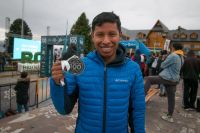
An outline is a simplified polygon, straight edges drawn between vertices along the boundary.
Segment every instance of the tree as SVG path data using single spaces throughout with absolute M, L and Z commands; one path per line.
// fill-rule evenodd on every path
M 90 33 L 91 29 L 89 25 L 89 21 L 86 17 L 86 14 L 83 12 L 76 22 L 72 27 L 70 33 L 72 35 L 83 35 L 85 38 L 84 53 L 86 54 L 93 49 L 91 41 Z
M 13 49 L 14 39 L 16 37 L 20 38 L 21 36 L 22 20 L 22 19 L 17 19 L 11 24 L 10 29 L 7 35 L 7 39 L 6 39 L 8 46 L 8 53 L 13 53 Z M 25 21 L 23 20 L 24 34 L 23 38 L 30 39 L 32 39 L 32 34 L 31 30 Z

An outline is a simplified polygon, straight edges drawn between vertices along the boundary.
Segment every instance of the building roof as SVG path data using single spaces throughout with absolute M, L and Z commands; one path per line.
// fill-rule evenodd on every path
M 166 33 L 170 30 L 166 27 L 168 26 L 166 26 L 159 20 L 157 20 L 157 21 L 151 30 L 152 31 L 157 31 L 166 32 Z
M 169 30 L 159 19 L 151 30 L 130 30 L 123 27 L 122 28 L 122 33 L 125 35 L 129 36 L 131 40 L 137 38 L 137 34 L 141 32 L 142 33 L 146 35 L 147 37 L 149 33 L 152 32 L 158 31 L 167 33 L 167 38 L 173 41 L 182 42 L 200 42 L 200 30 L 188 30 L 183 28 L 179 26 L 178 27 L 176 30 Z M 193 34 L 197 34 L 197 37 L 196 38 L 192 38 L 191 35 Z M 182 38 L 181 35 L 184 34 L 186 35 L 186 38 Z M 176 33 L 178 36 L 176 39 L 174 36 Z M 156 24 L 161 25 L 159 26 L 155 26 Z
M 200 40 L 200 30 L 188 30 L 183 28 L 179 26 L 178 29 L 174 30 L 170 30 L 170 32 L 168 34 L 168 38 L 173 41 L 184 42 L 199 42 Z M 192 34 L 196 34 L 197 36 L 196 38 L 192 38 L 191 36 Z M 186 35 L 185 38 L 180 36 L 182 35 Z
M 137 37 L 137 34 L 140 32 L 146 34 L 147 35 L 149 31 L 150 30 L 129 30 L 123 27 L 122 28 L 122 33 L 129 36 L 131 40 L 134 39 L 138 38 Z

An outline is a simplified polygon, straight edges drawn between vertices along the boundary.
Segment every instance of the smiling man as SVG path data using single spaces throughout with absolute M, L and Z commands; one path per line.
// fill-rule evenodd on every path
M 61 67 L 61 63 L 57 62 L 52 66 L 51 91 L 51 95 L 53 103 L 58 112 L 62 114 L 68 114 L 72 109 L 78 98 L 78 115 L 75 133 L 128 133 L 128 114 L 129 102 L 131 99 L 132 113 L 132 122 L 134 126 L 134 133 L 145 133 L 144 122 L 145 124 L 145 101 L 143 81 L 142 75 L 139 66 L 128 58 L 126 58 L 126 52 L 124 47 L 119 44 L 121 33 L 121 23 L 119 17 L 112 12 L 104 12 L 94 17 L 92 24 L 92 39 L 96 50 L 90 53 L 82 60 L 85 67 L 83 72 L 78 75 L 73 75 L 70 73 L 63 73 Z M 59 85 L 60 79 L 64 79 L 66 85 L 64 87 Z

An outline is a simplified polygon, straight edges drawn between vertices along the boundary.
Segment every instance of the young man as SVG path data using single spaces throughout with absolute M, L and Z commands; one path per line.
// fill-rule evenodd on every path
M 94 17 L 92 24 L 92 39 L 96 50 L 90 53 L 82 59 L 85 66 L 84 71 L 78 75 L 73 75 L 70 73 L 63 74 L 60 61 L 55 63 L 52 68 L 52 78 L 50 82 L 52 102 L 59 113 L 66 114 L 70 112 L 76 99 L 74 96 L 74 92 L 78 90 L 78 115 L 75 132 L 80 133 L 128 133 L 128 116 L 129 98 L 131 99 L 132 113 L 132 120 L 135 133 L 145 133 L 145 101 L 143 81 L 142 75 L 139 66 L 130 59 L 126 58 L 125 48 L 119 44 L 121 33 L 121 23 L 119 17 L 112 12 L 104 12 Z M 58 84 L 63 77 L 66 85 L 66 94 L 64 88 Z M 67 96 L 67 98 L 63 98 Z
M 177 43 L 174 43 L 172 49 L 172 53 L 169 55 L 167 57 L 164 62 L 161 63 L 161 69 L 163 69 L 159 74 L 158 76 L 150 76 L 145 78 L 145 86 L 144 84 L 145 90 L 146 95 L 148 91 L 152 84 L 163 84 L 165 87 L 167 93 L 168 103 L 168 113 L 164 114 L 161 117 L 162 119 L 170 122 L 174 122 L 173 118 L 172 117 L 174 111 L 175 103 L 175 98 L 176 86 L 178 83 L 180 79 L 180 70 L 184 60 L 183 57 L 182 45 Z

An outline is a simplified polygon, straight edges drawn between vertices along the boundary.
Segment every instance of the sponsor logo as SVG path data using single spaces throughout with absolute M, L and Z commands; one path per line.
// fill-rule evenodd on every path
M 128 83 L 128 80 L 126 79 L 115 79 L 115 82 L 126 83 Z

